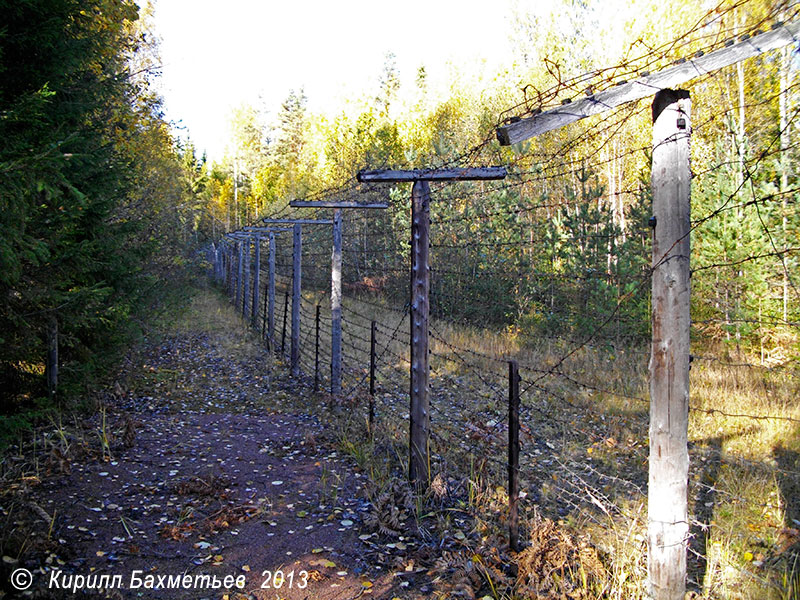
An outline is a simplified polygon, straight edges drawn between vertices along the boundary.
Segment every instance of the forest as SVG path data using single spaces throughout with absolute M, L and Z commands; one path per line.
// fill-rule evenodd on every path
M 646 598 L 647 370 L 653 315 L 652 96 L 516 143 L 501 145 L 497 129 L 580 101 L 797 22 L 798 6 L 787 0 L 724 0 L 712 3 L 633 1 L 619 19 L 610 19 L 599 0 L 560 0 L 538 11 L 517 9 L 508 31 L 515 54 L 500 73 L 454 65 L 444 94 L 419 64 L 411 88 L 388 52 L 374 89 L 327 113 L 312 112 L 304 88 L 286 90 L 280 107 L 241 105 L 230 113 L 228 146 L 211 161 L 168 121 L 158 87 L 160 56 L 151 7 L 126 0 L 0 0 L 0 394 L 2 473 L 11 490 L 0 505 L 7 522 L 0 537 L 5 569 L 39 546 L 18 540 L 8 506 L 34 506 L 28 471 L 8 457 L 49 452 L 45 472 L 67 477 L 79 455 L 111 465 L 145 425 L 157 395 L 169 389 L 169 414 L 195 414 L 192 396 L 205 384 L 181 371 L 210 336 L 221 336 L 233 364 L 257 365 L 258 375 L 230 374 L 237 397 L 266 431 L 280 430 L 260 414 L 315 414 L 328 429 L 285 444 L 315 448 L 329 442 L 366 474 L 362 540 L 377 568 L 420 574 L 411 586 L 378 588 L 378 575 L 354 583 L 389 598 Z M 796 598 L 800 590 L 800 392 L 798 160 L 800 156 L 798 45 L 793 43 L 691 79 L 685 86 L 691 96 L 691 399 L 689 403 L 689 588 L 696 598 Z M 344 368 L 341 394 L 319 393 L 331 383 L 331 228 L 303 228 L 300 377 L 279 375 L 288 359 L 253 291 L 232 285 L 235 236 L 267 219 L 330 219 L 330 209 L 294 208 L 295 200 L 385 203 L 388 209 L 343 211 Z M 503 181 L 431 182 L 430 305 L 432 427 L 429 491 L 412 499 L 396 481 L 406 466 L 410 307 L 411 187 L 404 183 L 360 183 L 357 173 L 376 169 L 426 169 L 504 166 Z M 515 555 L 506 550 L 504 471 L 507 361 L 518 361 L 522 376 L 522 518 L 528 549 Z M 161 539 L 205 545 L 221 529 L 267 515 L 264 504 L 198 517 L 229 490 L 222 477 L 180 483 L 177 495 L 202 498 L 160 526 Z M 352 485 L 322 469 L 318 507 L 349 529 L 358 518 Z M 290 233 L 278 235 L 275 261 L 284 338 L 294 273 Z M 219 305 L 227 291 L 244 320 L 227 322 Z M 365 388 L 378 337 L 377 392 Z M 144 559 L 135 538 L 123 519 L 128 555 Z M 252 399 L 264 371 L 269 399 Z M 215 415 L 225 391 L 198 411 Z M 249 343 L 271 350 L 266 368 Z M 92 434 L 64 433 L 63 419 Z M 125 407 L 111 426 L 112 399 Z M 220 566 L 225 547 L 203 559 Z M 186 308 L 201 311 L 194 332 Z M 394 506 L 390 521 L 383 519 L 381 502 Z M 227 272 L 214 262 L 225 253 Z

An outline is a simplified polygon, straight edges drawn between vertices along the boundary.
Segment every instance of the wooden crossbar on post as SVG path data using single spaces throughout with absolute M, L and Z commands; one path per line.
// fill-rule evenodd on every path
M 361 171 L 356 175 L 359 182 L 385 182 L 390 183 L 413 182 L 412 195 L 410 302 L 410 352 L 411 356 L 410 377 L 409 478 L 417 488 L 427 487 L 430 481 L 430 459 L 429 354 L 428 339 L 430 274 L 429 255 L 430 193 L 429 181 L 501 180 L 507 176 L 505 167 L 467 168 Z
M 525 119 L 517 119 L 496 129 L 497 138 L 502 145 L 514 144 L 634 100 L 656 95 L 653 105 L 654 128 L 651 184 L 653 191 L 653 222 L 652 329 L 650 375 L 650 445 L 648 497 L 648 595 L 657 600 L 683 599 L 685 590 L 688 525 L 687 487 L 688 481 L 688 438 L 690 294 L 689 289 L 690 257 L 690 187 L 691 171 L 689 167 L 690 105 L 688 92 L 668 89 L 752 57 L 796 42 L 800 36 L 800 20 L 774 26 L 771 31 L 754 35 L 716 51 L 681 62 L 656 73 L 643 75 L 636 80 Z
M 366 203 L 339 201 L 312 201 L 294 200 L 290 202 L 290 206 L 294 208 L 334 208 L 332 209 L 349 208 L 376 209 L 385 209 L 389 207 L 388 203 Z
M 689 59 L 655 73 L 641 76 L 635 80 L 541 113 L 530 118 L 516 120 L 497 129 L 496 134 L 501 145 L 509 145 L 518 143 L 551 130 L 557 129 L 575 121 L 597 114 L 629 102 L 652 96 L 660 90 L 680 86 L 692 80 L 757 55 L 783 47 L 797 40 L 800 35 L 800 21 L 793 21 L 729 46 L 695 58 Z

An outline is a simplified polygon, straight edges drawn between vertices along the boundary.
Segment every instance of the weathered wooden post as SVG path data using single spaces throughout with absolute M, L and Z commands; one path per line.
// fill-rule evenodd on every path
M 275 321 L 274 317 L 275 307 L 275 294 L 276 250 L 275 235 L 270 232 L 268 240 L 268 248 L 269 252 L 268 261 L 268 289 L 267 293 L 268 299 L 268 311 L 267 330 L 268 348 L 274 349 Z
M 333 396 L 341 395 L 341 371 L 342 307 L 342 216 L 340 209 L 334 209 L 331 267 L 331 375 L 330 389 Z
M 333 236 L 331 264 L 331 393 L 334 397 L 341 393 L 341 365 L 342 313 L 342 237 L 343 233 L 341 209 L 383 209 L 388 208 L 388 203 L 362 203 L 342 201 L 315 201 L 293 200 L 289 205 L 295 208 L 334 208 L 333 219 Z
M 255 252 L 255 265 L 253 277 L 253 294 L 251 306 L 252 307 L 251 322 L 253 328 L 257 328 L 258 324 L 259 295 L 260 287 L 260 253 L 261 239 L 260 234 L 256 233 L 254 236 Z
M 653 197 L 652 339 L 650 365 L 650 444 L 648 498 L 648 560 L 649 594 L 656 600 L 682 600 L 685 592 L 688 521 L 687 489 L 688 467 L 688 419 L 690 340 L 690 139 L 691 129 L 689 92 L 682 90 L 662 90 L 655 97 L 653 104 L 653 144 L 651 181 Z
M 369 401 L 368 426 L 370 435 L 373 435 L 374 421 L 374 413 L 375 401 L 374 397 L 376 390 L 376 358 L 377 325 L 375 320 L 371 321 L 370 336 L 370 359 L 369 382 L 369 392 L 370 396 Z
M 410 339 L 411 379 L 410 383 L 411 397 L 416 400 L 411 405 L 410 448 L 410 467 L 409 476 L 412 481 L 426 486 L 430 479 L 429 466 L 429 439 L 430 421 L 429 398 L 429 367 L 428 334 L 430 276 L 429 255 L 430 199 L 430 188 L 427 180 L 414 181 L 412 189 L 411 224 L 411 278 Z
M 688 92 L 669 89 L 755 56 L 795 43 L 800 33 L 800 20 L 777 24 L 768 31 L 756 34 L 706 54 L 700 54 L 654 73 L 646 73 L 632 81 L 624 82 L 575 102 L 525 118 L 515 118 L 495 131 L 501 145 L 517 144 L 532 137 L 620 105 L 657 94 L 653 104 L 654 144 L 652 164 L 653 214 L 652 336 L 650 368 L 650 451 L 648 505 L 648 594 L 655 599 L 684 598 L 688 523 L 687 495 L 688 455 L 686 450 L 689 389 L 689 329 L 690 171 L 689 167 L 690 101 Z
M 300 342 L 300 315 L 301 293 L 301 271 L 302 241 L 301 225 L 296 223 L 293 227 L 293 266 L 292 291 L 291 345 L 290 356 L 291 373 L 293 377 L 299 376 L 300 370 L 299 360 L 300 350 L 299 346 Z
M 244 246 L 242 240 L 237 239 L 236 245 L 238 250 L 237 273 L 235 299 L 235 305 L 237 309 L 241 302 L 242 296 L 242 290 L 244 254 Z
M 508 362 L 509 370 L 509 422 L 508 445 L 508 483 L 509 505 L 509 537 L 511 551 L 519 552 L 519 524 L 518 511 L 519 489 L 519 405 L 520 401 L 519 390 L 520 376 L 517 362 L 512 360 Z
M 317 392 L 319 388 L 319 350 L 320 328 L 320 305 L 316 304 L 315 321 L 315 351 L 314 374 L 314 391 Z
M 235 296 L 234 279 L 234 245 L 232 239 L 226 246 L 226 280 L 229 298 L 232 303 Z
M 502 167 L 472 168 L 360 171 L 357 175 L 358 182 L 413 182 L 412 193 L 410 299 L 410 400 L 409 449 L 409 479 L 418 487 L 427 487 L 430 477 L 429 434 L 430 424 L 429 397 L 429 365 L 428 334 L 430 277 L 429 254 L 430 198 L 429 181 L 483 180 L 496 180 L 506 178 L 506 170 Z
M 281 340 L 281 354 L 282 358 L 285 357 L 285 344 L 287 323 L 287 319 L 289 298 L 289 292 L 290 291 L 286 290 L 284 296 L 284 303 L 283 322 Z
M 332 224 L 331 220 L 295 219 L 281 219 L 263 218 L 262 222 L 270 224 L 291 224 L 293 232 L 293 263 L 292 292 L 293 302 L 292 309 L 290 362 L 292 376 L 298 376 L 300 371 L 299 357 L 300 353 L 299 345 L 300 329 L 301 278 L 301 261 L 302 237 L 301 228 L 302 224 Z M 281 351 L 283 355 L 286 326 L 286 310 L 284 310 L 284 328 L 282 336 Z M 271 245 L 270 257 L 274 256 Z M 273 268 L 272 261 L 269 268 Z
M 268 348 L 272 349 L 274 345 L 275 272 L 276 249 L 275 244 L 275 234 L 291 230 L 289 228 L 279 227 L 248 226 L 242 229 L 254 237 L 255 243 L 255 258 L 256 266 L 254 276 L 252 318 L 253 326 L 257 327 L 260 281 L 260 244 L 262 234 L 266 233 L 268 237 L 268 282 L 265 288 L 264 313 L 262 321 L 262 338 L 266 336 Z
M 242 317 L 247 320 L 247 309 L 250 292 L 251 246 L 251 237 L 248 235 L 242 239 L 244 262 L 243 268 L 244 272 L 242 298 Z

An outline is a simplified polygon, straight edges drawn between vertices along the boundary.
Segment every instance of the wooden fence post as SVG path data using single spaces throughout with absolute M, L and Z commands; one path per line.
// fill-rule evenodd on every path
M 268 249 L 269 253 L 268 260 L 268 290 L 267 337 L 270 350 L 274 348 L 275 322 L 275 283 L 276 261 L 276 252 L 275 233 L 269 233 L 268 240 Z
M 251 243 L 249 235 L 243 242 L 244 254 L 244 275 L 243 282 L 242 305 L 242 315 L 243 319 L 247 320 L 247 310 L 250 293 L 250 281 L 251 259 Z
M 251 318 L 252 327 L 257 328 L 258 322 L 259 297 L 260 287 L 260 250 L 261 240 L 260 235 L 256 234 L 254 237 L 255 249 L 255 265 L 253 277 L 253 292 Z
M 375 382 L 376 372 L 376 348 L 377 326 L 376 321 L 372 321 L 370 333 L 370 359 L 369 382 L 369 390 L 370 396 L 369 400 L 368 429 L 371 436 L 373 434 L 374 420 L 374 408 L 375 404 L 374 397 L 376 390 Z
M 233 302 L 235 297 L 234 278 L 234 254 L 235 248 L 233 243 L 228 244 L 227 259 L 226 263 L 227 267 L 227 276 L 228 292 L 231 302 Z
M 284 358 L 285 356 L 285 343 L 287 323 L 288 308 L 289 298 L 289 292 L 290 291 L 286 290 L 284 296 L 284 303 L 283 322 L 281 340 L 281 357 Z
M 320 306 L 319 303 L 316 307 L 315 320 L 315 350 L 314 383 L 314 391 L 317 392 L 319 388 L 319 350 L 320 328 Z
M 342 214 L 340 209 L 335 209 L 333 221 L 333 244 L 331 266 L 331 393 L 335 397 L 341 393 L 341 343 L 342 303 Z
M 267 347 L 268 351 L 272 349 L 272 341 L 267 335 L 267 326 L 268 300 L 269 296 L 267 288 L 268 284 L 265 285 L 265 289 L 263 305 L 262 326 L 262 330 L 261 334 L 262 340 L 266 339 Z
M 302 244 L 301 225 L 296 223 L 293 227 L 293 267 L 292 290 L 292 311 L 291 334 L 291 350 L 290 354 L 291 372 L 292 376 L 297 377 L 300 372 L 299 356 L 300 352 L 299 346 L 300 342 L 300 317 L 301 295 L 301 266 Z
M 411 356 L 410 407 L 410 436 L 409 479 L 418 487 L 427 487 L 430 478 L 429 465 L 429 433 L 430 425 L 429 402 L 429 360 L 428 351 L 429 290 L 430 284 L 429 258 L 430 190 L 428 180 L 419 180 L 414 182 L 412 191 L 411 258 L 410 352 Z
M 517 361 L 508 361 L 509 371 L 509 410 L 508 455 L 508 483 L 509 505 L 509 531 L 510 547 L 512 551 L 519 552 L 519 527 L 518 510 L 519 488 L 519 452 L 520 448 L 519 439 L 519 387 L 520 379 Z
M 240 239 L 236 244 L 238 249 L 237 274 L 235 296 L 235 305 L 238 311 L 238 306 L 240 305 L 242 293 L 242 289 L 244 254 L 244 247 L 243 243 Z
M 648 502 L 648 592 L 654 600 L 682 600 L 685 594 L 688 527 L 687 487 L 688 467 L 688 422 L 690 337 L 690 97 L 686 90 L 661 90 L 653 101 L 653 140 L 652 171 L 653 211 L 652 336 L 650 366 L 650 439 Z

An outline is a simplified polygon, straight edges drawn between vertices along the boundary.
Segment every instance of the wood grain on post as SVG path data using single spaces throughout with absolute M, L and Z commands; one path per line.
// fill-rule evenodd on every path
M 428 336 L 430 272 L 429 262 L 430 188 L 427 180 L 419 180 L 414 183 L 412 190 L 411 259 L 411 278 L 410 339 L 411 357 L 410 398 L 410 442 L 409 479 L 418 487 L 427 487 L 430 478 L 429 467 L 429 433 L 430 425 L 429 402 L 429 371 Z
M 334 212 L 333 227 L 333 243 L 331 265 L 331 387 L 331 393 L 334 397 L 341 393 L 341 369 L 342 311 L 342 213 L 337 208 Z
M 300 315 L 301 293 L 301 266 L 302 244 L 301 224 L 295 224 L 293 228 L 293 265 L 292 288 L 292 308 L 291 331 L 291 344 L 290 357 L 291 373 L 293 377 L 299 376 L 300 370 Z
M 688 527 L 687 487 L 688 469 L 688 421 L 690 338 L 690 97 L 687 91 L 663 90 L 656 95 L 653 104 L 653 129 L 652 180 L 654 229 L 653 241 L 652 306 L 652 339 L 650 365 L 650 443 L 648 499 L 648 584 L 650 596 L 655 600 L 683 600 L 685 592 Z

